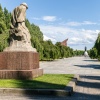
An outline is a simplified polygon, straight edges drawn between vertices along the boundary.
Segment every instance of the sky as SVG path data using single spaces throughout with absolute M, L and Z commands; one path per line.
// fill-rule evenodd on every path
M 75 50 L 84 50 L 85 46 L 86 46 L 88 50 L 92 48 L 93 47 L 96 40 L 99 32 L 100 32 L 100 0 L 0 0 L 0 3 L 4 9 L 5 6 L 7 8 L 9 12 L 12 12 L 14 8 L 18 6 L 22 3 L 24 2 L 27 3 L 28 7 L 27 11 L 26 12 L 26 18 L 31 22 L 29 23 L 33 23 L 38 26 L 39 26 L 41 31 L 42 31 L 44 38 L 44 40 L 48 40 L 49 39 L 55 44 L 56 42 L 60 42 L 68 38 L 68 43 L 67 41 L 68 46 L 74 49 Z

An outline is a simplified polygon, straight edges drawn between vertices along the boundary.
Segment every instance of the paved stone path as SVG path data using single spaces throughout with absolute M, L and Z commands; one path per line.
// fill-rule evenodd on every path
M 3 95 L 0 96 L 0 100 L 100 100 L 100 62 L 99 62 L 96 60 L 91 60 L 90 58 L 78 57 L 72 57 L 74 58 L 70 58 L 58 60 L 51 62 L 41 62 L 40 64 L 41 68 L 43 68 L 45 73 L 58 73 L 63 74 L 61 73 L 65 74 L 67 73 L 80 74 L 81 77 L 77 85 L 75 92 L 72 96 L 68 97 L 64 97 L 48 96 L 31 96 L 25 95 L 25 96 Z
M 84 75 L 91 74 L 100 74 L 100 62 L 95 59 L 93 60 L 88 57 L 75 57 L 71 58 L 67 58 L 54 61 L 48 62 L 50 61 L 46 62 L 40 62 L 40 67 L 44 69 L 44 73 L 49 73 L 54 74 L 52 73 L 56 74 L 58 73 L 59 74 L 77 74 L 81 75 L 86 74 Z

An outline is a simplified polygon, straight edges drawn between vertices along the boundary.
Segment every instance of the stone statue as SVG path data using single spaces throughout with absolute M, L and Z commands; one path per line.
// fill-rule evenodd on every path
M 89 57 L 87 50 L 87 47 L 85 45 L 85 50 L 84 55 L 85 57 Z
M 87 51 L 87 47 L 85 45 L 85 51 Z
M 11 19 L 10 34 L 9 38 L 10 46 L 4 49 L 4 51 L 32 51 L 36 52 L 36 49 L 31 46 L 31 39 L 30 41 L 31 38 L 30 33 L 28 29 L 25 24 L 26 12 L 26 11 L 28 8 L 27 4 L 25 3 L 21 3 L 23 4 L 19 4 L 21 5 L 17 7 L 13 10 Z

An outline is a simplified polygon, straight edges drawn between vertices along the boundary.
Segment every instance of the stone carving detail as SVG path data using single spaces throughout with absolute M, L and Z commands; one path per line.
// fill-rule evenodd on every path
M 13 10 L 12 15 L 11 21 L 10 34 L 9 38 L 10 40 L 10 46 L 4 49 L 4 51 L 31 51 L 36 52 L 36 49 L 31 46 L 31 39 L 30 41 L 31 38 L 30 33 L 28 29 L 25 24 L 26 12 L 26 11 L 28 8 L 27 4 L 25 3 L 21 3 L 23 4 L 19 4 L 21 5 L 17 7 Z

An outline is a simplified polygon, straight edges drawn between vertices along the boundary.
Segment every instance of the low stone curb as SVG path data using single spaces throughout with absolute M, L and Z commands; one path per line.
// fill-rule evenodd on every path
M 74 77 L 65 88 L 66 91 L 68 91 L 68 95 L 71 96 L 75 89 L 77 84 L 77 82 L 80 78 L 79 75 L 74 75 Z
M 0 88 L 0 95 L 8 95 L 6 94 L 11 95 L 47 95 L 62 96 L 71 96 L 73 92 L 75 89 L 76 83 L 77 85 L 77 80 L 79 80 L 79 75 L 75 75 L 74 77 L 65 88 L 65 89 L 60 90 L 58 89 L 26 89 L 12 88 Z

